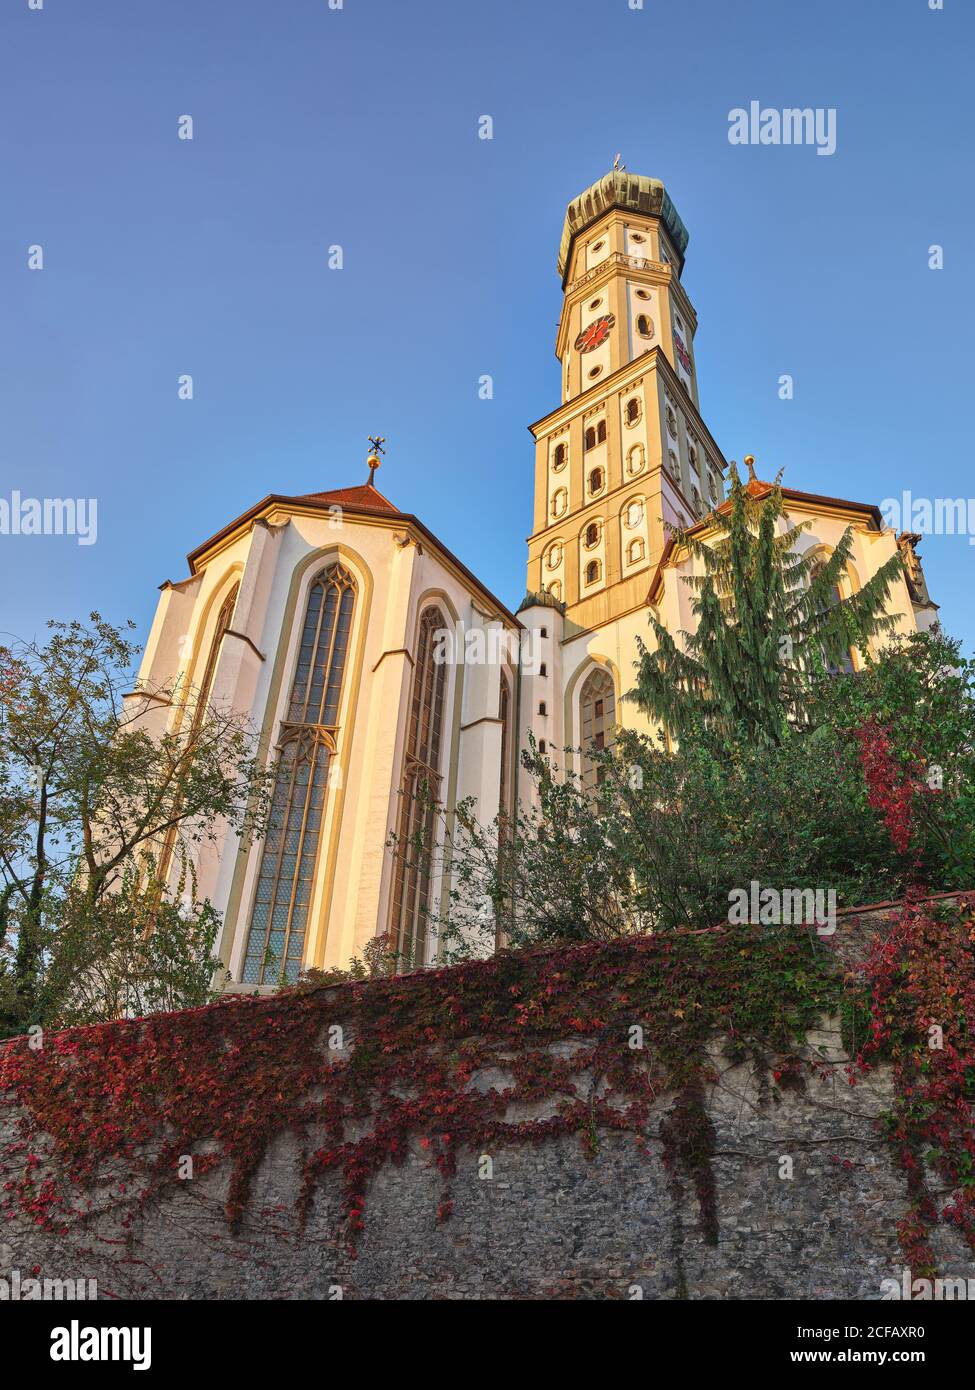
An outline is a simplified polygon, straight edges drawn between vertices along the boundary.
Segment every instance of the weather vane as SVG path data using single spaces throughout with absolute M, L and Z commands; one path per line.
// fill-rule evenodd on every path
M 625 171 L 626 165 L 621 163 L 621 157 L 620 153 L 617 153 L 614 161 L 613 167 L 614 171 Z
M 385 454 L 384 445 L 386 441 L 385 437 L 381 436 L 373 437 L 369 436 L 368 441 L 372 447 L 372 452 L 367 459 L 367 463 L 369 468 L 369 483 L 372 484 L 374 479 L 375 471 L 380 465 L 381 461 L 380 456 Z

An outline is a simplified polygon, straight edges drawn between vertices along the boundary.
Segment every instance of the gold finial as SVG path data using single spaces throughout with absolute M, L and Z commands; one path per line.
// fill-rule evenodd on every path
M 746 455 L 744 458 L 744 462 L 749 472 L 749 477 L 750 481 L 757 481 L 754 467 L 755 459 L 753 455 Z
M 368 485 L 374 486 L 375 470 L 381 466 L 381 460 L 380 455 L 385 455 L 384 445 L 386 441 L 384 436 L 368 436 L 368 440 L 373 450 L 367 459 L 369 471 Z

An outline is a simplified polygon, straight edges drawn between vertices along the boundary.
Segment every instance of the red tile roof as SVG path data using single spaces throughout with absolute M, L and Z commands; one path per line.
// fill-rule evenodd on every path
M 351 507 L 380 512 L 399 514 L 399 509 L 381 494 L 371 483 L 361 485 L 302 495 L 296 500 L 307 500 L 328 505 Z

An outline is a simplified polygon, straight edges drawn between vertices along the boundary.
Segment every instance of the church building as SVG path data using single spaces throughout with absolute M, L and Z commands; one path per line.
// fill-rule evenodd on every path
M 407 966 L 436 963 L 436 943 L 426 927 L 428 907 L 448 887 L 392 852 L 389 839 L 436 834 L 412 792 L 426 782 L 447 809 L 470 797 L 484 825 L 528 793 L 518 759 L 530 731 L 542 750 L 559 750 L 585 779 L 593 774 L 585 749 L 611 744 L 618 723 L 651 731 L 637 707 L 620 699 L 632 684 L 638 636 L 651 645 L 650 609 L 672 633 L 693 627 L 688 557 L 675 543 L 669 527 L 691 527 L 706 540 L 712 510 L 723 504 L 727 461 L 701 415 L 695 352 L 697 314 L 681 280 L 689 235 L 661 181 L 615 169 L 568 204 L 558 258 L 564 297 L 555 346 L 560 365 L 561 401 L 535 424 L 534 513 L 528 548 L 527 598 L 514 614 L 415 516 L 396 507 L 375 486 L 381 440 L 369 459 L 369 481 L 303 496 L 268 495 L 188 555 L 189 577 L 163 585 L 134 696 L 150 728 L 164 729 L 180 721 L 179 703 L 152 694 L 174 686 L 249 717 L 277 769 L 266 837 L 242 848 L 233 836 L 201 852 L 196 889 L 222 913 L 220 952 L 232 989 L 270 987 L 308 967 L 343 967 L 377 935 L 387 937 Z M 913 534 L 894 536 L 875 505 L 782 489 L 790 522 L 810 521 L 800 544 L 827 555 L 850 525 L 855 546 L 842 590 L 853 592 L 900 549 L 906 565 L 889 598 L 903 634 L 931 625 L 937 610 L 927 593 Z M 749 463 L 752 494 L 768 490 Z

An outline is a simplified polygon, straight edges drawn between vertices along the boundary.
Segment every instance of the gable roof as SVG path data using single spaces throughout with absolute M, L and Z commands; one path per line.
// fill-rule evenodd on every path
M 805 492 L 785 487 L 779 487 L 785 505 L 791 500 L 800 508 L 804 505 L 823 509 L 859 513 L 867 520 L 868 529 L 880 531 L 884 529 L 883 515 L 876 505 L 863 503 Z M 663 571 L 675 562 L 676 537 L 669 535 L 652 578 L 646 602 L 651 605 L 657 603 L 663 584 Z M 698 538 L 714 528 L 709 518 L 715 512 L 726 515 L 732 510 L 731 498 L 727 498 L 706 517 L 687 529 L 687 534 Z M 774 492 L 774 484 L 752 477 L 744 486 L 745 491 L 752 499 L 761 500 Z
M 187 560 L 191 576 L 197 574 L 199 563 L 210 551 L 277 507 L 327 510 L 337 505 L 352 516 L 370 517 L 412 527 L 433 547 L 506 622 L 518 630 L 523 626 L 517 618 L 414 514 L 402 512 L 370 483 L 362 485 L 294 496 L 278 494 L 269 494 L 208 539 L 188 553 Z

